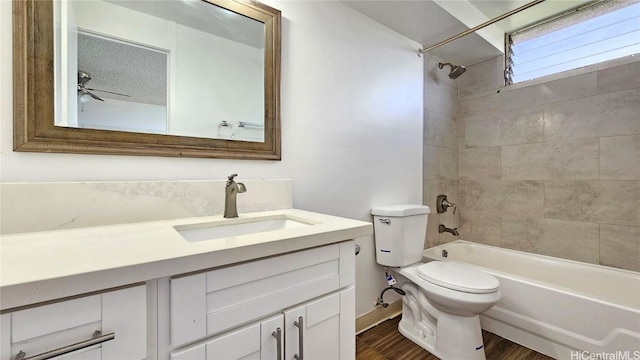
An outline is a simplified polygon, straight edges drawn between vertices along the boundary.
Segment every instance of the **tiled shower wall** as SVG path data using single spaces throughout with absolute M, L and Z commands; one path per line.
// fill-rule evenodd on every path
M 457 228 L 457 214 L 453 215 L 452 209 L 442 214 L 436 214 L 436 197 L 440 194 L 447 194 L 449 202 L 458 203 L 458 141 L 456 115 L 458 107 L 458 81 L 448 79 L 449 67 L 438 69 L 438 63 L 443 61 L 436 57 L 425 55 L 424 64 L 424 130 L 423 153 L 423 204 L 430 206 L 431 210 L 428 220 L 427 234 L 425 243 L 425 247 L 430 247 L 458 238 L 448 233 L 438 234 L 438 227 L 439 223 L 451 228 Z
M 500 89 L 501 57 L 471 66 L 460 79 L 460 105 L 458 109 L 459 155 L 459 181 L 458 194 L 461 238 L 502 247 L 639 271 L 640 265 L 640 61 L 633 62 L 528 86 L 516 86 Z

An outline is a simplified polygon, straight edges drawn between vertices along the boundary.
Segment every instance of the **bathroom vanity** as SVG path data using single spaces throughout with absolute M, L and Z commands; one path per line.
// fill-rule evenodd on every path
M 292 209 L 245 214 L 233 220 L 217 216 L 7 235 L 1 239 L 0 300 L 1 360 L 25 359 L 56 351 L 70 355 L 69 359 L 236 359 L 248 357 L 258 359 L 290 359 L 295 357 L 343 359 L 355 357 L 355 259 L 354 238 L 372 234 L 370 223 Z

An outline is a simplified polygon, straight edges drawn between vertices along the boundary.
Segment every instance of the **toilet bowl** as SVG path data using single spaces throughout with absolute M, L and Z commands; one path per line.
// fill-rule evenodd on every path
M 374 216 L 374 232 L 376 247 L 376 258 L 378 263 L 391 268 L 397 272 L 400 286 L 406 294 L 402 297 L 403 307 L 399 330 L 403 335 L 441 359 L 485 359 L 479 315 L 493 306 L 501 297 L 498 280 L 490 275 L 458 263 L 433 261 L 425 263 L 421 262 L 429 208 L 422 205 L 396 205 L 375 208 L 371 211 Z
M 462 264 L 435 261 L 424 264 L 419 263 L 397 269 L 398 273 L 407 280 L 401 286 L 407 295 L 403 297 L 403 311 L 399 329 L 402 334 L 441 359 L 485 359 L 479 315 L 493 306 L 501 297 L 498 280 L 492 276 L 472 269 Z M 414 331 L 425 328 L 431 331 Z M 469 277 L 457 277 L 464 274 Z M 468 286 L 471 282 L 475 285 Z

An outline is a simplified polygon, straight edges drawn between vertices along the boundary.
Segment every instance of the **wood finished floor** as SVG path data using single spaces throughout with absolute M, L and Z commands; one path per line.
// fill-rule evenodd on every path
M 356 360 L 439 360 L 422 348 L 400 334 L 397 328 L 401 317 L 399 316 L 393 319 L 388 320 L 375 327 L 356 336 Z M 485 347 L 485 352 L 487 360 L 551 360 L 551 358 L 502 338 L 489 332 L 483 331 L 483 339 Z

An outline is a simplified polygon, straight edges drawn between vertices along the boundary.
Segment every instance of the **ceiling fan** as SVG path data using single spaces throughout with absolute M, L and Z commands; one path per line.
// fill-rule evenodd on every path
M 91 88 L 86 87 L 86 85 L 91 79 L 91 75 L 84 71 L 78 70 L 78 84 L 77 86 L 79 99 L 83 103 L 87 101 L 91 98 L 96 99 L 94 100 L 105 101 L 91 91 L 95 91 L 113 94 L 121 96 L 130 97 L 130 95 L 103 90 Z

